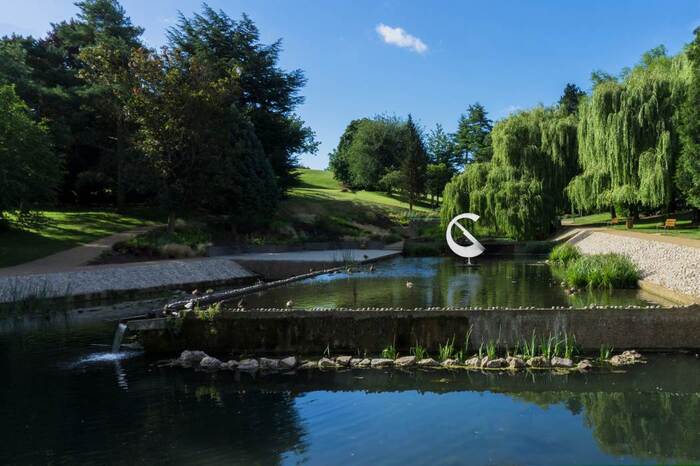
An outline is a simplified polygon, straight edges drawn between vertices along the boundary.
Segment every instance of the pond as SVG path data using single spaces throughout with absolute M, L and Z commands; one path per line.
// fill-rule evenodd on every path
M 6 325 L 0 337 L 0 420 L 0 436 L 5 440 L 0 448 L 0 464 L 265 464 L 351 465 L 356 464 L 408 465 L 413 464 L 457 465 L 516 464 L 633 464 L 700 460 L 700 361 L 693 356 L 652 356 L 648 364 L 629 368 L 626 372 L 559 375 L 522 372 L 518 374 L 379 371 L 313 372 L 255 378 L 230 372 L 211 374 L 154 366 L 154 362 L 139 352 L 108 353 L 115 326 L 98 311 L 89 319 L 64 319 L 60 324 Z
M 352 273 L 327 274 L 246 296 L 245 307 L 284 307 L 289 300 L 293 301 L 295 307 L 323 307 L 328 308 L 351 307 L 401 307 L 408 308 L 434 306 L 447 307 L 533 306 L 538 307 L 567 306 L 582 307 L 593 304 L 604 305 L 631 305 L 668 304 L 653 295 L 639 290 L 590 290 L 569 294 L 559 284 L 561 280 L 556 278 L 543 256 L 517 256 L 501 258 L 479 258 L 477 267 L 465 267 L 460 261 L 450 258 L 398 258 L 375 264 L 372 272 L 367 265 L 359 267 Z

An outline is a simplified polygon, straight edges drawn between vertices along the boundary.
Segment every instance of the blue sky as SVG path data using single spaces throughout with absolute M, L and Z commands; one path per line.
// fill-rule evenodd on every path
M 234 18 L 246 11 L 258 25 L 265 43 L 283 38 L 282 67 L 303 69 L 309 81 L 303 92 L 307 100 L 298 113 L 314 129 L 321 144 L 318 154 L 301 156 L 302 164 L 317 168 L 327 167 L 327 154 L 332 150 L 350 119 L 386 112 L 405 116 L 410 112 L 428 129 L 439 122 L 450 132 L 456 128 L 457 119 L 470 103 L 478 101 L 485 105 L 492 118 L 498 119 L 517 109 L 556 102 L 567 81 L 588 89 L 591 70 L 600 69 L 616 74 L 622 67 L 634 65 L 644 51 L 662 43 L 674 54 L 691 40 L 693 29 L 700 24 L 700 0 L 651 1 L 647 0 L 593 1 L 440 1 L 356 0 L 350 1 L 210 0 L 210 7 L 221 8 Z M 43 35 L 51 23 L 73 16 L 78 9 L 68 0 L 1 0 L 0 35 L 12 33 Z M 121 0 L 133 22 L 146 28 L 144 38 L 151 47 L 164 44 L 164 30 L 174 24 L 178 10 L 188 15 L 200 8 L 201 2 L 186 0 Z

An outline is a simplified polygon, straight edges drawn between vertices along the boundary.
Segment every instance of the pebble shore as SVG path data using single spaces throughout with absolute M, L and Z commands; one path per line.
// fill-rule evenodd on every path
M 618 253 L 628 256 L 641 270 L 643 279 L 669 289 L 696 297 L 700 297 L 700 249 L 688 246 L 684 246 L 655 241 L 651 238 L 648 240 L 609 234 L 598 232 L 594 232 L 575 244 L 584 254 Z

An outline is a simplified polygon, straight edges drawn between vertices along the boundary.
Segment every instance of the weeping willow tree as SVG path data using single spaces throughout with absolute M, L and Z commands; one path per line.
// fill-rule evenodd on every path
M 468 165 L 462 173 L 456 176 L 446 184 L 443 193 L 443 201 L 440 213 L 443 229 L 455 215 L 467 212 L 472 212 L 482 216 L 474 231 L 483 231 L 490 226 L 490 218 L 487 214 L 487 205 L 485 187 L 490 162 L 476 162 Z
M 491 162 L 471 165 L 446 187 L 443 197 L 443 208 L 441 214 L 443 224 L 458 213 L 469 211 L 482 215 L 481 225 L 490 227 L 497 232 L 518 240 L 539 238 L 547 236 L 567 201 L 563 191 L 576 170 L 577 143 L 576 116 L 566 114 L 560 110 L 539 107 L 532 110 L 515 114 L 497 123 L 492 133 L 494 154 Z
M 670 208 L 675 197 L 674 181 L 675 163 L 680 150 L 677 128 L 680 116 L 680 105 L 684 98 L 689 73 L 686 56 L 668 57 L 661 46 L 645 54 L 641 63 L 620 80 L 608 79 L 596 84 L 591 95 L 584 100 L 579 108 L 578 142 L 581 173 L 572 180 L 566 190 L 573 207 L 579 211 L 592 211 L 616 206 L 635 214 L 641 206 L 649 209 Z

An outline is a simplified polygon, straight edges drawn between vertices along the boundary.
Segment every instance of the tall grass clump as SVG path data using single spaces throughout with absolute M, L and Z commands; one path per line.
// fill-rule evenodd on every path
M 410 348 L 410 352 L 414 357 L 415 355 L 416 360 L 420 360 L 424 359 L 429 358 L 429 355 L 426 348 L 416 343 L 415 347 Z
M 628 257 L 614 253 L 583 256 L 568 264 L 565 271 L 565 281 L 571 286 L 579 288 L 636 288 L 641 274 L 638 268 Z
M 444 346 L 439 344 L 438 352 L 438 356 L 440 361 L 444 361 L 448 359 L 451 359 L 455 352 L 454 341 L 454 336 L 452 339 L 447 341 Z
M 390 359 L 393 360 L 397 358 L 398 354 L 394 345 L 390 345 L 388 346 L 382 350 L 382 357 L 386 359 Z
M 581 257 L 581 253 L 579 249 L 575 246 L 569 243 L 564 243 L 554 247 L 549 255 L 549 261 L 556 264 L 561 265 L 566 265 L 575 260 Z

